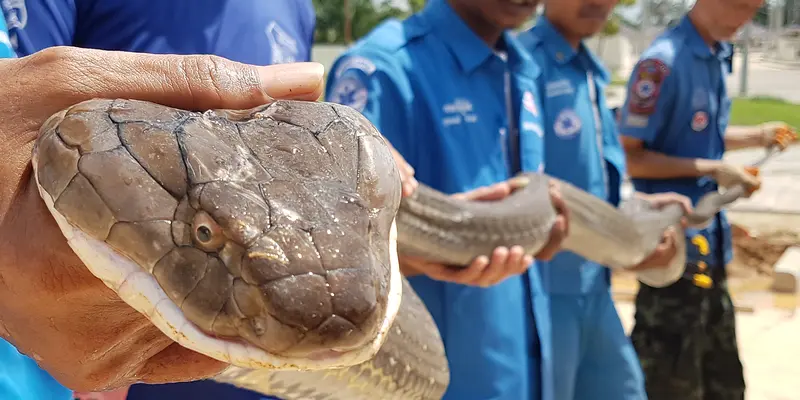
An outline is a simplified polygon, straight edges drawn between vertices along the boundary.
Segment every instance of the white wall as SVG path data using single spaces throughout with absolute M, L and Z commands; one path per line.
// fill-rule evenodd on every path
M 777 45 L 775 49 L 775 54 L 777 59 L 781 61 L 800 61 L 800 40 L 792 38 L 784 38 L 782 37 L 777 40 Z
M 330 67 L 339 55 L 347 49 L 347 46 L 343 45 L 337 45 L 322 44 L 318 45 L 314 45 L 312 49 L 312 61 L 318 62 L 324 65 L 326 73 L 330 73 Z
M 629 75 L 636 61 L 634 52 L 630 42 L 623 35 L 618 35 L 602 37 L 598 35 L 587 40 L 586 44 L 602 61 L 607 69 L 608 69 L 614 74 L 625 77 Z

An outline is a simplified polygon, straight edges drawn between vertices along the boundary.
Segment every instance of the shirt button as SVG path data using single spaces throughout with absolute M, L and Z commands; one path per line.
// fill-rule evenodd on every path
M 557 52 L 556 54 L 556 58 L 558 62 L 563 61 L 564 57 L 564 54 L 561 52 Z

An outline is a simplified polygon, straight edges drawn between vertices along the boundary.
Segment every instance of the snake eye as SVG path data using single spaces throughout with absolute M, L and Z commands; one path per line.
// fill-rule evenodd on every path
M 219 250 L 225 243 L 226 239 L 221 227 L 204 211 L 200 211 L 195 214 L 193 224 L 193 237 L 196 244 L 202 249 L 210 252 Z
M 212 238 L 212 234 L 210 229 L 207 226 L 203 225 L 197 228 L 196 234 L 199 242 L 204 243 L 204 244 L 210 242 Z

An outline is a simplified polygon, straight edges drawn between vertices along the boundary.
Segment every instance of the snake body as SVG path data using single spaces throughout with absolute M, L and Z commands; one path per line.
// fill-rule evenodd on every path
M 33 166 L 40 193 L 69 243 L 90 271 L 167 335 L 184 346 L 232 365 L 214 379 L 287 399 L 440 399 L 450 379 L 439 331 L 424 306 L 398 270 L 397 250 L 458 266 L 499 246 L 520 245 L 534 254 L 545 244 L 556 215 L 548 193 L 549 176 L 526 173 L 529 183 L 502 201 L 488 203 L 457 200 L 423 185 L 411 197 L 402 199 L 399 173 L 385 140 L 362 115 L 349 107 L 326 103 L 279 101 L 253 109 L 192 112 L 134 100 L 98 99 L 76 104 L 45 121 L 33 152 Z M 626 268 L 641 261 L 657 246 L 665 229 L 679 226 L 682 211 L 677 206 L 654 211 L 641 201 L 629 201 L 619 209 L 563 181 L 562 195 L 571 213 L 570 233 L 563 247 L 612 268 Z M 676 281 L 684 271 L 683 240 L 677 255 L 668 268 L 639 275 L 645 283 L 662 286 Z M 706 217 L 710 218 L 721 203 L 711 198 Z

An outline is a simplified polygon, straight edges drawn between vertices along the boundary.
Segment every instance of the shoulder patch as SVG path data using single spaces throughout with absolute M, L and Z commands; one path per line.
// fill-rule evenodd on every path
M 629 93 L 629 108 L 632 113 L 642 115 L 651 115 L 655 110 L 657 101 L 664 81 L 669 74 L 669 69 L 664 62 L 657 59 L 647 59 L 640 62 L 634 74 Z
M 368 90 L 363 80 L 353 76 L 346 76 L 335 83 L 331 90 L 328 101 L 348 106 L 362 113 L 366 106 L 368 98 Z
M 365 57 L 361 56 L 350 56 L 345 58 L 337 68 L 335 75 L 337 79 L 341 77 L 347 70 L 353 69 L 361 71 L 367 76 L 369 76 L 375 72 L 376 68 L 375 64 L 369 59 Z

